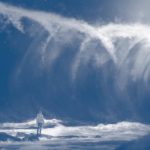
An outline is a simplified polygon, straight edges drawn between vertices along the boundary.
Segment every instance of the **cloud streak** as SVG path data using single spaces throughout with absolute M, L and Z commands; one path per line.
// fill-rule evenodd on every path
M 25 34 L 23 19 L 26 18 L 32 21 L 34 21 L 44 29 L 48 33 L 44 39 L 40 34 L 38 38 L 43 41 L 42 47 L 38 42 L 33 44 L 38 48 L 37 53 L 41 54 L 41 60 L 43 64 L 50 62 L 47 64 L 52 64 L 58 57 L 62 51 L 64 44 L 73 43 L 77 37 L 80 41 L 80 46 L 77 50 L 75 58 L 72 62 L 72 66 L 71 70 L 72 74 L 72 78 L 75 79 L 79 68 L 83 63 L 87 63 L 93 58 L 95 65 L 99 67 L 106 63 L 110 60 L 112 60 L 115 66 L 120 72 L 120 78 L 132 78 L 133 80 L 142 79 L 146 82 L 149 78 L 150 74 L 150 66 L 149 68 L 150 60 L 150 27 L 149 25 L 137 23 L 133 24 L 119 24 L 111 23 L 103 25 L 91 25 L 86 22 L 72 18 L 68 18 L 55 14 L 46 12 L 30 10 L 8 5 L 0 2 L 0 14 L 4 15 L 9 20 L 8 22 L 13 24 L 13 26 Z M 28 51 L 29 54 L 25 57 L 29 57 L 31 51 L 35 48 L 31 45 Z M 30 30 L 31 34 L 34 31 Z M 49 50 L 50 48 L 54 50 Z

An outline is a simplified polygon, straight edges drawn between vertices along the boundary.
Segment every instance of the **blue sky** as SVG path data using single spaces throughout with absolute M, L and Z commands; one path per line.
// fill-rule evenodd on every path
M 27 0 L 0 0 L 1 4 L 0 17 L 0 66 L 1 70 L 0 79 L 0 120 L 19 120 L 31 118 L 36 114 L 39 109 L 42 109 L 47 116 L 54 116 L 63 117 L 80 120 L 111 122 L 126 120 L 149 122 L 149 88 L 149 50 L 149 15 L 148 0 L 143 2 L 134 0 L 131 1 L 117 0 L 108 1 L 104 0 Z M 7 7 L 8 4 L 16 7 Z
M 64 15 L 64 16 L 73 17 L 91 22 L 97 22 L 102 21 L 106 22 L 113 21 L 120 19 L 123 21 L 129 20 L 131 21 L 137 18 L 136 14 L 144 11 L 148 11 L 148 7 L 149 1 L 147 0 L 141 2 L 140 0 L 136 1 L 137 0 L 125 0 L 127 1 L 121 0 L 114 0 L 110 1 L 106 0 L 86 0 L 78 1 L 80 0 L 75 1 L 65 0 L 51 0 L 53 1 L 47 0 L 31 0 L 33 1 L 28 0 L 22 1 L 24 0 L 2 0 L 0 1 L 5 2 L 10 4 L 14 4 L 14 5 L 23 7 L 28 8 L 40 10 L 53 12 Z

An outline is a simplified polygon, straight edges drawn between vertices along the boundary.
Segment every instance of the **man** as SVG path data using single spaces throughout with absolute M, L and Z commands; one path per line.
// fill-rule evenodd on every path
M 40 136 L 41 134 L 42 128 L 44 124 L 44 117 L 41 111 L 37 114 L 36 120 L 37 126 L 37 135 Z

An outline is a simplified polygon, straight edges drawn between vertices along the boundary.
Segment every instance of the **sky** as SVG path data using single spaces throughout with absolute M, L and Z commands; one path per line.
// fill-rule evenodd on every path
M 73 0 L 75 1 L 66 0 L 0 0 L 0 109 L 0 121 L 17 120 L 22 120 L 34 117 L 39 109 L 42 109 L 45 115 L 84 121 L 109 122 L 121 121 L 125 120 L 146 122 L 150 121 L 149 117 L 150 113 L 149 108 L 149 97 L 150 67 L 149 69 L 150 57 L 149 50 L 150 46 L 149 7 L 149 0 L 142 1 L 138 0 L 114 0 L 110 1 L 106 0 Z
M 61 14 L 64 16 L 77 18 L 83 20 L 81 19 L 94 23 L 102 21 L 107 22 L 118 20 L 125 21 L 132 21 L 136 19 L 138 20 L 140 18 L 145 17 L 144 13 L 146 13 L 150 10 L 148 8 L 149 0 L 144 0 L 142 3 L 140 0 L 134 1 L 136 0 L 129 0 L 125 1 L 121 0 L 112 0 L 111 2 L 107 0 L 84 0 L 80 1 L 58 0 L 48 1 L 50 0 L 37 0 L 39 1 L 34 0 L 32 1 L 28 0 L 24 1 L 20 0 L 1 0 L 1 2 L 3 2 L 7 3 L 21 7 L 32 9 L 47 11 L 56 13 Z

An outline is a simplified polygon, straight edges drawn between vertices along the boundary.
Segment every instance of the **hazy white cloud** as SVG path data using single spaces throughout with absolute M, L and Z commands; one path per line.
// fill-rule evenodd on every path
M 24 25 L 22 19 L 27 18 L 34 21 L 39 25 L 43 27 L 48 34 L 43 43 L 42 46 L 38 42 L 34 44 L 38 50 L 37 53 L 40 53 L 42 62 L 44 64 L 48 62 L 49 65 L 56 60 L 62 50 L 64 45 L 69 43 L 73 43 L 76 38 L 80 39 L 80 46 L 75 57 L 71 70 L 72 70 L 72 76 L 75 80 L 76 75 L 81 64 L 86 63 L 93 58 L 95 65 L 100 66 L 107 62 L 107 61 L 111 59 L 120 72 L 120 77 L 127 78 L 131 77 L 135 80 L 141 78 L 145 80 L 149 79 L 150 71 L 149 62 L 150 64 L 150 26 L 148 25 L 138 23 L 132 24 L 116 24 L 112 23 L 98 26 L 91 25 L 83 21 L 72 18 L 66 18 L 62 16 L 51 13 L 46 12 L 29 10 L 17 7 L 11 6 L 0 2 L 0 13 L 7 17 L 10 23 L 11 22 L 16 28 L 22 32 L 24 32 Z M 138 42 L 140 45 L 135 53 L 131 54 L 135 47 Z M 30 46 L 30 49 L 27 51 L 30 51 L 33 46 Z M 43 36 L 37 38 L 40 38 L 43 40 Z M 32 32 L 32 30 L 29 31 Z M 28 55 L 25 56 L 28 57 Z
M 71 136 L 77 137 L 77 140 L 81 140 L 80 142 L 85 141 L 83 140 L 96 141 L 129 141 L 137 139 L 146 135 L 150 133 L 150 126 L 148 125 L 136 122 L 120 122 L 112 124 L 99 124 L 94 126 L 90 125 L 78 126 L 67 126 L 63 125 L 61 120 L 53 119 L 49 120 L 45 120 L 45 126 L 48 126 L 41 131 L 45 135 L 49 136 L 51 137 L 44 140 L 53 140 L 51 136 L 59 138 L 56 140 L 60 140 L 59 137 L 66 136 L 64 137 Z M 36 120 L 32 120 L 28 122 L 16 123 L 4 123 L 0 124 L 1 130 L 0 128 L 0 132 L 4 132 L 9 134 L 12 135 L 17 135 L 19 132 L 27 134 L 36 132 L 35 130 Z M 47 127 L 52 125 L 56 125 L 52 128 Z

